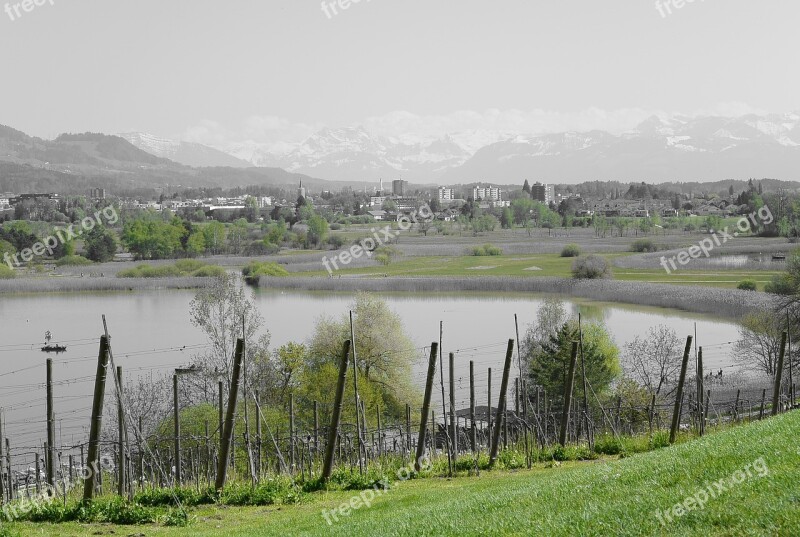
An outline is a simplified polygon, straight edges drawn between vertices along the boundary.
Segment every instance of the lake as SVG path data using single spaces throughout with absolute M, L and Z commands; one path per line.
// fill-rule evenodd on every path
M 80 443 L 87 434 L 99 338 L 103 331 L 101 315 L 106 314 L 116 365 L 123 365 L 125 377 L 172 374 L 173 369 L 186 364 L 205 336 L 189 322 L 188 308 L 195 291 L 170 290 L 158 292 L 32 295 L 0 297 L 0 405 L 4 410 L 5 425 L 3 434 L 11 439 L 12 445 L 40 451 L 45 435 L 45 359 L 49 356 L 40 351 L 46 330 L 52 332 L 54 342 L 68 345 L 67 353 L 49 355 L 54 361 L 56 408 L 56 432 L 64 445 Z M 424 348 L 439 339 L 439 322 L 443 321 L 443 346 L 445 366 L 448 352 L 456 352 L 457 400 L 468 405 L 469 361 L 474 360 L 479 403 L 484 405 L 487 368 L 492 367 L 493 396 L 497 396 L 507 340 L 515 337 L 514 313 L 519 317 L 520 338 L 534 318 L 543 296 L 493 293 L 415 294 L 385 293 L 390 308 L 399 314 L 419 353 L 413 372 L 415 384 L 423 386 L 427 354 Z M 731 345 L 738 337 L 738 326 L 731 321 L 673 310 L 603 303 L 573 299 L 565 302 L 569 312 L 582 314 L 584 321 L 603 321 L 620 347 L 658 324 L 670 325 L 682 338 L 693 334 L 697 323 L 698 344 L 704 347 L 706 370 L 731 369 Z M 271 349 L 289 341 L 305 341 L 313 331 L 315 321 L 320 315 L 346 316 L 353 294 L 343 293 L 257 290 L 256 301 L 271 335 Z M 113 382 L 109 379 L 108 393 L 112 393 Z

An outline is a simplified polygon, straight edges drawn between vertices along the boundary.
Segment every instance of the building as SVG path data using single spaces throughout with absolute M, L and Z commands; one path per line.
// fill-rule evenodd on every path
M 374 196 L 370 196 L 370 206 L 373 207 L 382 207 L 386 200 L 391 198 L 386 196 L 378 195 Z
M 543 184 L 538 181 L 531 186 L 531 196 L 533 199 L 549 205 L 550 203 L 555 201 L 554 185 Z
M 408 183 L 408 181 L 402 180 L 392 180 L 392 194 L 395 196 L 404 196 Z
M 452 188 L 441 186 L 438 189 L 438 200 L 441 202 L 447 202 L 451 201 L 455 199 L 455 190 Z
M 478 201 L 500 201 L 502 196 L 502 190 L 496 187 L 491 186 L 483 187 L 479 185 L 473 188 L 473 200 Z
M 93 188 L 89 190 L 88 197 L 95 200 L 104 200 L 106 197 L 105 189 L 101 188 Z
M 306 198 L 306 191 L 305 187 L 302 186 L 302 181 L 300 181 L 299 187 L 297 191 L 298 196 L 298 200 L 300 197 L 305 198 Z

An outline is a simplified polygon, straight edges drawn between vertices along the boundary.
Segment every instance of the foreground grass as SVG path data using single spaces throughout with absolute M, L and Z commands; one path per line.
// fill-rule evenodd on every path
M 530 471 L 482 473 L 480 477 L 414 480 L 402 483 L 377 497 L 370 508 L 362 507 L 329 527 L 322 515 L 322 509 L 332 509 L 353 498 L 356 492 L 319 492 L 301 505 L 258 508 L 227 508 L 215 505 L 191 511 L 196 520 L 187 528 L 144 526 L 11 524 L 8 535 L 106 535 L 111 534 L 156 536 L 389 535 L 407 536 L 416 535 L 651 535 L 790 536 L 800 534 L 800 454 L 795 440 L 800 432 L 800 412 L 740 427 L 676 446 L 619 460 L 573 463 Z M 663 526 L 655 513 L 665 511 L 707 485 L 744 469 L 762 456 L 769 470 L 763 478 L 757 473 L 709 500 L 704 509 L 695 509 Z
M 334 275 L 384 276 L 439 276 L 443 277 L 460 276 L 558 277 L 563 278 L 571 277 L 572 258 L 563 258 L 557 254 L 483 256 L 465 255 L 458 256 L 432 256 L 401 258 L 386 266 L 377 266 L 354 268 L 343 267 Z M 669 274 L 660 269 L 626 269 L 614 268 L 614 278 L 618 280 L 689 285 L 700 285 L 734 289 L 741 280 L 750 279 L 756 281 L 760 290 L 778 271 L 726 269 L 702 270 L 682 270 Z M 301 276 L 327 276 L 327 272 L 322 270 L 311 272 L 299 272 L 294 274 Z M 616 258 L 633 254 L 627 253 L 616 253 L 603 255 L 612 262 Z

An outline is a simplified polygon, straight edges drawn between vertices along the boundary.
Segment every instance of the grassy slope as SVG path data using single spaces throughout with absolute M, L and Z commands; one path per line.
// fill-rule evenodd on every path
M 120 528 L 74 525 L 55 526 L 22 524 L 11 529 L 25 535 L 84 535 L 96 532 L 130 535 L 140 533 L 150 536 L 317 535 L 599 535 L 800 535 L 800 451 L 795 440 L 800 433 L 800 411 L 773 419 L 730 430 L 666 449 L 615 461 L 590 462 L 511 473 L 484 473 L 480 478 L 434 479 L 405 482 L 379 499 L 368 509 L 363 507 L 330 528 L 320 513 L 347 501 L 354 493 L 341 492 L 315 495 L 309 503 L 299 506 L 245 509 L 229 508 L 208 508 L 197 511 L 198 520 L 189 528 L 131 527 Z M 727 478 L 763 456 L 770 471 L 765 478 L 754 475 L 708 502 L 704 510 L 695 510 L 664 527 L 654 514 L 684 500 L 704 484 Z

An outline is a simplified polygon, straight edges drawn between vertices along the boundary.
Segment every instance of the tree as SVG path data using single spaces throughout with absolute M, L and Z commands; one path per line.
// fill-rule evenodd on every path
M 231 252 L 238 255 L 242 252 L 247 237 L 248 225 L 247 219 L 239 218 L 227 229 L 227 238 L 230 249 Z
M 375 295 L 359 292 L 351 306 L 354 318 L 355 346 L 360 379 L 374 390 L 378 400 L 372 403 L 377 403 L 391 415 L 398 418 L 405 415 L 405 403 L 414 404 L 419 396 L 411 381 L 411 369 L 416 357 L 416 350 L 410 338 L 406 333 L 401 319 L 395 312 L 391 311 L 384 300 Z M 309 345 L 309 361 L 305 370 L 315 371 L 326 364 L 335 366 L 338 362 L 344 341 L 350 338 L 349 316 L 344 316 L 338 320 L 327 317 L 319 318 Z
M 735 345 L 735 361 L 744 368 L 763 373 L 770 377 L 774 377 L 776 373 L 782 337 L 782 333 L 785 328 L 785 321 L 779 316 L 772 312 L 760 311 L 744 317 L 741 322 L 739 339 Z M 787 365 L 790 360 L 786 360 Z
M 564 393 L 571 356 L 572 343 L 580 340 L 580 333 L 577 320 L 571 319 L 562 325 L 560 329 L 546 341 L 542 348 L 531 357 L 530 366 L 530 377 L 534 384 L 541 386 L 556 398 Z M 619 351 L 604 326 L 594 323 L 583 324 L 583 359 L 585 366 L 587 381 L 597 395 L 602 394 L 621 373 L 619 362 Z M 582 382 L 575 382 L 576 389 L 583 393 Z M 576 371 L 576 379 L 582 372 L 582 367 Z M 577 361 L 580 366 L 580 353 Z
M 189 305 L 190 322 L 205 333 L 209 348 L 203 353 L 194 356 L 194 364 L 204 373 L 202 389 L 207 400 L 213 401 L 215 379 L 219 376 L 230 381 L 232 370 L 232 363 L 236 339 L 244 336 L 247 346 L 246 364 L 251 365 L 258 360 L 259 355 L 266 353 L 270 337 L 268 330 L 260 333 L 263 323 L 263 319 L 255 304 L 255 295 L 248 295 L 236 276 L 229 273 L 216 278 L 211 286 L 200 290 Z
M 328 222 L 322 217 L 315 214 L 307 221 L 308 228 L 307 239 L 309 243 L 315 247 L 318 247 L 320 243 L 324 240 L 328 232 Z
M 667 385 L 675 386 L 672 382 L 678 374 L 681 364 L 682 343 L 674 330 L 665 325 L 660 325 L 649 329 L 646 336 L 642 337 L 637 335 L 633 340 L 625 345 L 625 368 L 627 373 L 644 387 L 652 394 L 658 396 Z
M 113 233 L 109 230 L 99 226 L 94 228 L 84 235 L 84 248 L 88 259 L 98 262 L 107 262 L 112 260 L 117 250 L 117 242 Z
M 531 193 L 531 188 L 527 179 L 524 182 L 524 184 L 522 190 L 528 194 L 530 197 Z
M 533 356 L 541 351 L 542 347 L 549 341 L 551 337 L 557 334 L 559 328 L 563 326 L 567 319 L 567 315 L 563 300 L 556 298 L 547 297 L 537 311 L 536 321 L 529 326 L 522 342 L 521 354 L 524 358 L 526 364 L 528 364 Z
M 202 227 L 202 232 L 204 236 L 206 248 L 210 253 L 215 254 L 221 253 L 224 246 L 226 235 L 226 229 L 223 223 L 216 221 L 212 221 Z
M 507 207 L 502 210 L 500 221 L 502 229 L 511 229 L 513 225 L 514 217 L 512 212 L 510 208 Z
M 189 256 L 193 257 L 201 255 L 205 252 L 206 246 L 204 233 L 196 231 L 189 236 L 186 245 L 186 252 Z
M 138 259 L 163 259 L 171 256 L 182 249 L 181 239 L 186 232 L 179 219 L 168 222 L 156 219 L 156 215 L 148 215 L 126 223 L 123 228 L 122 241 L 131 253 Z

